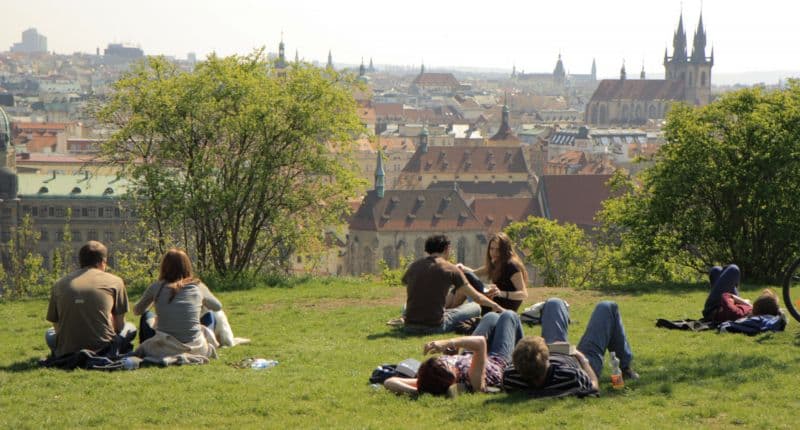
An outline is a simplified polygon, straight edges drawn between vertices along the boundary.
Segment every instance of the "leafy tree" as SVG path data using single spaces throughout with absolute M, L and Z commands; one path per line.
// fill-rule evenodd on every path
M 11 298 L 19 298 L 39 293 L 42 289 L 41 279 L 43 258 L 35 249 L 40 237 L 40 233 L 34 229 L 33 221 L 30 215 L 25 215 L 22 219 L 20 224 L 13 228 L 11 232 L 11 240 L 8 247 L 9 253 L 9 266 L 5 274 L 8 288 L 4 292 Z
M 800 219 L 794 212 L 800 205 L 800 82 L 794 80 L 783 90 L 768 91 L 762 88 L 747 89 L 726 95 L 708 106 L 697 108 L 676 104 L 668 115 L 665 133 L 668 143 L 660 151 L 655 164 L 641 173 L 635 186 L 631 182 L 626 193 L 606 206 L 606 221 L 618 227 L 629 261 L 646 271 L 669 275 L 666 262 L 703 272 L 712 264 L 732 262 L 738 264 L 748 278 L 770 281 L 779 279 L 788 262 L 800 252 Z
M 119 166 L 132 182 L 130 192 L 136 211 L 156 232 L 161 253 L 168 245 L 183 245 L 193 253 L 199 267 L 237 276 L 245 270 L 275 269 L 286 263 L 287 255 L 318 237 L 323 226 L 339 223 L 360 181 L 353 174 L 350 142 L 362 129 L 351 90 L 355 83 L 351 77 L 297 63 L 278 71 L 258 52 L 251 55 L 220 58 L 212 55 L 192 72 L 183 72 L 162 58 L 150 58 L 115 84 L 113 97 L 97 116 L 119 129 L 103 148 L 103 154 Z

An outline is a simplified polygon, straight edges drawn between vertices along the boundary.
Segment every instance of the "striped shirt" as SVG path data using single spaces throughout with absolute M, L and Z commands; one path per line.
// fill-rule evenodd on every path
M 511 365 L 507 366 L 503 374 L 503 389 L 508 392 L 524 392 L 533 397 L 559 397 L 573 395 L 580 397 L 599 394 L 593 387 L 591 379 L 580 366 L 577 360 L 572 356 L 560 354 L 551 354 L 549 358 L 549 366 L 545 382 L 542 387 L 533 387 L 523 379 L 521 374 Z

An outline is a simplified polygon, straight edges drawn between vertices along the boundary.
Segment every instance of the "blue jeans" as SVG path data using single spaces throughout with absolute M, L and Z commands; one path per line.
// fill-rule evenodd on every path
M 503 357 L 507 363 L 511 362 L 512 353 L 517 343 L 524 336 L 520 319 L 516 312 L 506 310 L 501 313 L 492 312 L 484 315 L 472 335 L 477 336 L 479 335 L 487 338 L 488 354 Z
M 115 344 L 117 352 L 122 353 L 127 352 L 128 347 L 135 339 L 137 331 L 134 325 L 126 321 L 122 330 L 112 339 L 111 343 Z M 54 328 L 48 328 L 45 333 L 45 341 L 50 350 L 51 355 L 53 355 L 57 345 L 57 335 Z
M 738 296 L 737 286 L 740 284 L 740 269 L 734 264 L 730 264 L 724 268 L 717 266 L 712 267 L 709 272 L 709 278 L 711 286 L 711 290 L 704 305 L 702 312 L 704 319 L 711 319 L 713 314 L 720 306 L 723 293 L 731 293 Z
M 155 335 L 155 330 L 153 323 L 155 320 L 155 315 L 152 311 L 148 310 L 140 317 L 139 340 L 140 344 Z M 201 324 L 207 327 L 213 332 L 215 327 L 216 321 L 212 312 L 208 312 L 201 316 L 200 321 Z
M 403 328 L 404 332 L 411 334 L 440 334 L 454 331 L 455 327 L 460 323 L 467 320 L 481 315 L 481 308 L 476 302 L 466 302 L 457 307 L 445 310 L 441 326 L 433 326 L 429 327 L 414 325 L 405 325 Z
M 610 301 L 604 301 L 597 304 L 587 324 L 586 329 L 576 348 L 585 355 L 595 373 L 599 377 L 603 368 L 605 351 L 614 352 L 619 359 L 622 369 L 630 367 L 633 358 L 633 354 L 629 345 L 617 304 Z M 542 311 L 542 336 L 548 344 L 558 341 L 567 341 L 567 331 L 569 319 L 569 313 L 563 300 L 555 298 L 548 299 Z

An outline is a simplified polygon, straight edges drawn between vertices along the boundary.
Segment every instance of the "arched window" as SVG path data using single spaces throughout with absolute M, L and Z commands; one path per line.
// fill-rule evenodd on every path
M 388 267 L 393 269 L 397 267 L 397 262 L 396 264 L 395 258 L 394 251 L 392 246 L 385 246 L 383 249 L 383 259 L 385 263 L 386 263 Z
M 635 117 L 637 120 L 641 120 L 644 119 L 643 116 L 643 110 L 641 104 L 637 104 L 635 108 Z
M 462 237 L 458 239 L 457 244 L 457 261 L 460 262 L 464 263 L 466 259 L 466 239 Z
M 361 260 L 362 265 L 361 266 L 361 273 L 370 274 L 374 272 L 375 262 L 375 252 L 369 247 L 364 247 L 363 254 Z
M 705 86 L 706 84 L 706 74 L 704 70 L 702 73 L 701 71 L 701 75 L 700 84 L 701 86 Z
M 627 122 L 630 118 L 630 110 L 628 106 L 626 105 L 622 107 L 622 120 Z
M 650 105 L 648 111 L 648 118 L 652 119 L 656 119 L 657 117 L 657 109 L 655 105 Z
M 606 124 L 608 116 L 607 112 L 607 108 L 605 104 L 604 104 L 600 106 L 599 123 L 600 124 Z
M 691 71 L 690 70 L 688 77 L 689 77 L 688 82 L 690 86 L 693 86 L 694 84 L 693 75 Z

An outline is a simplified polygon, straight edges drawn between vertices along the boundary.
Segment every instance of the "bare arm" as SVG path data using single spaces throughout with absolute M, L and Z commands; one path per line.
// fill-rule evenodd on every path
M 591 380 L 593 389 L 599 390 L 599 383 L 598 378 L 585 356 L 580 351 L 576 350 L 574 355 L 580 365 L 582 370 L 588 375 Z
M 511 277 L 511 281 L 515 288 L 515 291 L 512 292 L 508 291 L 500 293 L 500 297 L 503 297 L 514 300 L 523 300 L 527 299 L 528 295 L 527 288 L 525 284 L 523 276 L 521 272 L 517 272 Z
M 475 391 L 485 391 L 485 385 L 486 363 L 488 354 L 487 351 L 486 338 L 482 336 L 465 336 L 446 340 L 440 340 L 428 342 L 424 347 L 424 354 L 428 353 L 443 352 L 451 348 L 457 349 L 462 348 L 473 352 L 473 355 L 469 371 L 469 377 L 471 385 Z
M 463 285 L 458 290 L 463 290 L 463 294 L 469 297 L 474 301 L 482 306 L 490 307 L 496 312 L 502 312 L 504 309 L 499 305 L 484 295 L 478 292 L 468 283 L 462 272 L 461 275 L 464 281 Z
M 134 305 L 133 312 L 134 315 L 142 315 L 150 306 L 153 302 L 155 295 L 156 287 L 157 283 L 152 285 L 146 289 L 143 295 L 138 302 Z
M 384 380 L 384 387 L 390 391 L 399 394 L 417 394 L 417 378 L 412 378 L 392 377 Z

